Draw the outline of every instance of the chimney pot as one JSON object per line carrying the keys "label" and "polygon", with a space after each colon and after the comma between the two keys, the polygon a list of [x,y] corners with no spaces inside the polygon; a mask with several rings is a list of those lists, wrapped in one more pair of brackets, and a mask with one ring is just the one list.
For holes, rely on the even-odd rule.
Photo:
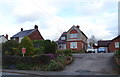
{"label": "chimney pot", "polygon": [[79,30],[80,26],[79,25],[76,26]]}
{"label": "chimney pot", "polygon": [[21,28],[21,31],[23,31],[23,28]]}
{"label": "chimney pot", "polygon": [[34,29],[38,29],[38,26],[36,25],[35,24]]}
{"label": "chimney pot", "polygon": [[8,41],[8,34],[5,35],[7,36],[5,36]]}

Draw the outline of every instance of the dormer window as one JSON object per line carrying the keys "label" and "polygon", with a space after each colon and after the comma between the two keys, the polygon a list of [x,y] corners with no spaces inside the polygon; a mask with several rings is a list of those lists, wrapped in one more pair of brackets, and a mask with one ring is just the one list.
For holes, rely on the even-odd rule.
{"label": "dormer window", "polygon": [[65,36],[63,36],[62,35],[61,40],[65,40]]}

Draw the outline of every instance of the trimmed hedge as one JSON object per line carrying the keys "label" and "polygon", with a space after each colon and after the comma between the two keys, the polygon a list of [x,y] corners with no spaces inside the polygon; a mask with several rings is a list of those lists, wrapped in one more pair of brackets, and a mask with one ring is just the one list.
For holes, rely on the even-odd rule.
{"label": "trimmed hedge", "polygon": [[7,66],[8,68],[12,66],[15,66],[17,64],[23,64],[21,63],[29,65],[30,64],[49,64],[50,62],[50,57],[46,55],[42,55],[40,56],[34,56],[36,57],[28,56],[23,57],[17,56],[3,56],[2,59],[2,64],[3,66]]}

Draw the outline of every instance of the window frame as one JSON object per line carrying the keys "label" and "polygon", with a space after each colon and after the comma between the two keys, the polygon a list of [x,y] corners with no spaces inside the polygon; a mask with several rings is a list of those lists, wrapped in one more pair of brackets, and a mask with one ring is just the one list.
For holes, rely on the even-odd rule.
{"label": "window frame", "polygon": [[70,42],[70,48],[79,48],[77,46],[77,42]]}
{"label": "window frame", "polygon": [[71,33],[70,36],[70,38],[77,38],[78,37],[78,33]]}
{"label": "window frame", "polygon": [[115,42],[115,48],[119,48],[119,44],[120,42]]}

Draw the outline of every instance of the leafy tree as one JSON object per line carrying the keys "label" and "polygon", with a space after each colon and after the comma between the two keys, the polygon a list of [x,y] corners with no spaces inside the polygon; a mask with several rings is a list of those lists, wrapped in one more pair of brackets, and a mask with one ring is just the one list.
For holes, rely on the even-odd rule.
{"label": "leafy tree", "polygon": [[20,44],[20,54],[22,50],[22,48],[26,48],[26,52],[25,55],[27,56],[31,56],[35,54],[34,50],[34,46],[32,42],[29,37],[25,36],[22,40]]}
{"label": "leafy tree", "polygon": [[13,40],[10,40],[6,41],[6,42],[2,44],[2,54],[5,55],[9,55],[7,56],[13,55],[17,55],[18,53],[19,43],[17,41]]}
{"label": "leafy tree", "polygon": [[33,43],[35,48],[38,48],[43,49],[41,50],[45,52],[43,53],[55,53],[55,52],[57,48],[57,44],[53,41],[51,43],[51,40],[34,40]]}

